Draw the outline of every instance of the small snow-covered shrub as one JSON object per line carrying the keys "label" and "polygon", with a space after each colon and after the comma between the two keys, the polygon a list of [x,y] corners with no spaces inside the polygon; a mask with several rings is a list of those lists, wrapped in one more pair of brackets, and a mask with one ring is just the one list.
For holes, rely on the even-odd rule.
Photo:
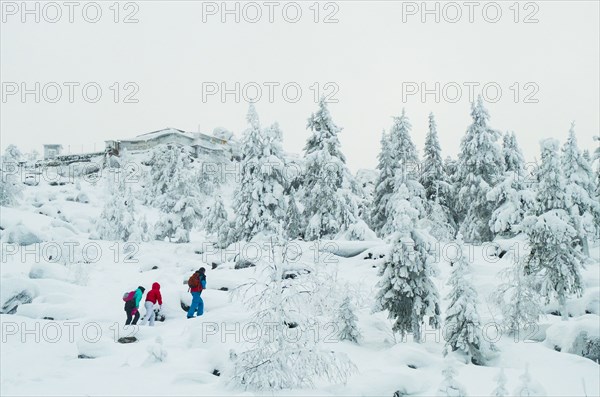
{"label": "small snow-covered shrub", "polygon": [[155,343],[147,347],[147,351],[149,354],[147,358],[144,363],[144,365],[150,365],[156,363],[160,363],[165,361],[167,357],[167,352],[164,348],[162,338],[158,335],[155,340]]}

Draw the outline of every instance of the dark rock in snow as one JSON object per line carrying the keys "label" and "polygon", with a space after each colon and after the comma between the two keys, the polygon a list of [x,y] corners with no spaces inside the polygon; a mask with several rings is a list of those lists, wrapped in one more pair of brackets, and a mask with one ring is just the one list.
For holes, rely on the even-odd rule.
{"label": "dark rock in snow", "polygon": [[122,337],[118,339],[118,343],[125,344],[137,342],[137,338],[132,336],[130,337]]}
{"label": "dark rock in snow", "polygon": [[157,267],[156,265],[152,267],[152,270],[154,270],[158,269],[158,265]]}
{"label": "dark rock in snow", "polygon": [[255,264],[249,261],[244,259],[241,259],[237,261],[234,267],[234,269],[242,269],[256,266]]}
{"label": "dark rock in snow", "polygon": [[212,373],[212,374],[216,376],[220,376],[221,374],[219,370],[218,369],[214,369]]}
{"label": "dark rock in snow", "polygon": [[417,367],[416,366],[412,364],[408,364],[408,367],[412,369],[416,369]]}
{"label": "dark rock in snow", "polygon": [[78,357],[78,359],[94,359],[95,357],[90,356],[83,354],[79,354]]}
{"label": "dark rock in snow", "polygon": [[218,264],[214,262],[212,262],[212,270],[216,269],[218,266]]}
{"label": "dark rock in snow", "polygon": [[298,325],[299,324],[295,322],[291,322],[289,323],[285,321],[284,320],[284,325],[288,326],[288,328],[292,329],[297,327]]}
{"label": "dark rock in snow", "polygon": [[49,320],[53,321],[55,319],[52,317],[43,317],[44,320]]}
{"label": "dark rock in snow", "polygon": [[181,303],[181,307],[186,313],[189,309],[191,307],[182,301],[179,303]]}
{"label": "dark rock in snow", "polygon": [[230,289],[227,287],[222,287],[218,289],[221,291],[227,291]]}
{"label": "dark rock in snow", "polygon": [[15,314],[19,305],[23,304],[27,304],[32,302],[33,298],[32,294],[28,290],[23,290],[5,302],[0,311],[0,313],[5,314]]}
{"label": "dark rock in snow", "polygon": [[401,397],[408,396],[412,393],[409,393],[405,390],[398,390],[394,392],[393,397]]}

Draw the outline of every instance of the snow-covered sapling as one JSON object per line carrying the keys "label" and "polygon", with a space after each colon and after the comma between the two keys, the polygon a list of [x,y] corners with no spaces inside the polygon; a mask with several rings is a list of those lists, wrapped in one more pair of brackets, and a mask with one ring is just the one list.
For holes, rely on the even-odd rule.
{"label": "snow-covered sapling", "polygon": [[501,368],[498,374],[494,378],[497,382],[496,388],[493,390],[491,396],[494,397],[505,397],[509,395],[509,393],[507,389],[506,388],[507,379],[503,368]]}
{"label": "snow-covered sapling", "polygon": [[448,281],[451,289],[448,297],[450,301],[445,318],[446,332],[446,345],[444,351],[445,356],[450,351],[459,351],[466,355],[468,361],[478,365],[485,364],[485,359],[483,351],[483,341],[481,335],[481,323],[477,308],[477,295],[471,279],[470,263],[464,251],[464,243],[459,232],[454,243],[459,247],[459,258],[454,264],[452,273]]}
{"label": "snow-covered sapling", "polygon": [[[358,343],[361,338],[361,334],[357,324],[358,319],[355,313],[355,309],[351,299],[350,295],[346,295],[339,308],[337,314],[337,325],[339,328],[339,332],[338,336],[339,340],[347,340],[356,343]],[[349,289],[347,285],[345,289]]]}
{"label": "snow-covered sapling", "polygon": [[467,395],[465,387],[455,379],[457,372],[450,364],[442,370],[442,374],[444,378],[440,385],[438,389],[437,395],[441,397],[466,397]]}

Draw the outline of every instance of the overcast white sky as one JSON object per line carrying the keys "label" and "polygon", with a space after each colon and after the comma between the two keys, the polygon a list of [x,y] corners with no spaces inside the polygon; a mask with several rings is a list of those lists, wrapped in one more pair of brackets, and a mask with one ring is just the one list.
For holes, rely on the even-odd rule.
{"label": "overcast white sky", "polygon": [[[258,1],[263,16],[259,22],[250,23],[257,9],[239,5],[240,23],[236,23],[232,14],[222,23],[222,2],[151,1],[120,3],[117,24],[113,2],[98,2],[102,15],[97,23],[86,22],[82,11],[86,1],[74,7],[73,23],[69,22],[69,8],[57,1],[63,16],[55,23],[56,8],[39,3],[40,21],[36,23],[34,14],[23,14],[20,1],[2,3],[1,48],[1,78],[3,85],[0,123],[2,151],[11,142],[25,151],[42,149],[42,143],[62,143],[73,152],[103,148],[103,140],[125,138],[167,127],[211,133],[218,125],[240,134],[245,127],[246,104],[229,94],[223,104],[220,95],[209,96],[203,102],[203,83],[226,83],[231,90],[237,81],[252,96],[251,83],[262,86],[262,97],[256,105],[263,125],[278,121],[283,131],[286,151],[300,152],[307,137],[306,119],[315,108],[315,82],[324,94],[332,94],[332,87],[339,88],[330,107],[335,122],[344,128],[340,138],[351,170],[375,167],[381,130],[390,126],[392,117],[405,107],[413,125],[413,139],[422,151],[429,111],[435,112],[444,156],[457,154],[461,137],[469,123],[469,83],[488,84],[488,98],[496,98],[494,87],[500,87],[503,93],[496,103],[488,103],[492,126],[502,131],[514,130],[529,160],[538,155],[540,138],[554,137],[564,141],[572,120],[576,120],[576,130],[581,148],[594,148],[592,136],[600,133],[599,1],[553,1],[521,2],[516,9],[512,2],[479,2],[473,10],[474,23],[469,22],[469,8],[461,1],[456,3],[463,15],[457,23],[450,23],[458,9],[439,3],[440,22],[429,14],[424,24],[421,20],[421,2],[381,1],[340,1],[314,6],[312,2],[299,2],[302,14],[298,23],[287,22],[295,17],[295,7],[288,4],[283,16],[284,1],[274,7],[274,23],[269,23],[269,6]],[[448,100],[457,95],[454,86],[463,87],[456,104],[430,94],[422,101],[420,95],[402,96],[408,85],[425,83],[432,90],[438,81]],[[103,91],[98,103],[87,103],[80,88],[87,83],[97,83]],[[23,83],[33,90],[35,82],[40,82],[40,104],[33,95],[8,94]],[[285,99],[281,88],[289,82],[289,96],[294,96],[293,85],[303,90],[297,104]],[[139,103],[122,103],[131,89],[122,86],[131,81],[140,88],[134,97]],[[48,101],[56,95],[52,83],[62,86],[62,96],[56,104]],[[279,83],[269,104],[267,82]],[[73,103],[69,103],[69,91],[64,82],[75,82]],[[119,103],[114,101],[114,82],[121,84]],[[495,18],[496,3],[503,12],[497,23],[488,22]],[[95,18],[95,5],[87,6],[87,19]],[[126,24],[121,21],[130,13],[139,22]],[[338,23],[323,23],[327,15]],[[216,7],[216,16],[203,12]],[[315,9],[319,8],[318,23],[314,23]],[[538,23],[524,23],[524,19],[537,19]]]}

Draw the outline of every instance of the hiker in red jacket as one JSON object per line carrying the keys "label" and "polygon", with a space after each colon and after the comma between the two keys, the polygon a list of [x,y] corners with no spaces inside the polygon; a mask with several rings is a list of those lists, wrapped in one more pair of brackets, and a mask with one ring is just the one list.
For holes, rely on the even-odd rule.
{"label": "hiker in red jacket", "polygon": [[149,325],[154,327],[155,317],[154,305],[157,303],[159,304],[159,311],[162,305],[162,297],[160,291],[160,284],[156,282],[152,284],[152,288],[147,294],[145,305],[146,313],[140,324],[140,325],[144,325],[149,319]]}

